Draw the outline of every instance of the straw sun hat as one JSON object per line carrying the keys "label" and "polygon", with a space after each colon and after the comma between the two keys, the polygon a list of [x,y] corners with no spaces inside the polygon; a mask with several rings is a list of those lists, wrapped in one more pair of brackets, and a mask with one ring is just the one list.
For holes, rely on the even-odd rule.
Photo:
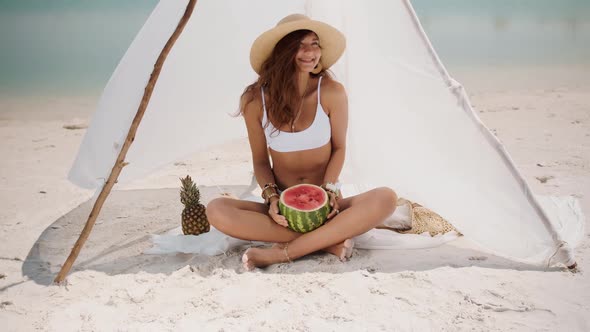
{"label": "straw sun hat", "polygon": [[335,63],[343,53],[346,46],[346,40],[343,34],[335,28],[325,23],[311,19],[304,15],[300,14],[293,14],[281,19],[275,27],[261,34],[254,42],[251,48],[250,57],[251,66],[258,74],[263,63],[269,57],[278,41],[279,41],[288,34],[297,30],[311,30],[319,36],[322,53],[319,64],[322,68],[327,69]]}

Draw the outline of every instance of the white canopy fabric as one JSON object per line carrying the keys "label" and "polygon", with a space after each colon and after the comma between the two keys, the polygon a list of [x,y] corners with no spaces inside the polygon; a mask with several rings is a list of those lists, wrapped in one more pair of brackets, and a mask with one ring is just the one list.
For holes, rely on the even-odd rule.
{"label": "white canopy fabric", "polygon": [[[449,220],[466,236],[486,249],[504,257],[535,264],[545,264],[555,257],[566,265],[573,263],[572,247],[578,244],[583,235],[584,220],[576,200],[556,201],[543,210],[501,144],[482,123],[471,108],[463,87],[450,77],[431,46],[409,2],[402,0],[361,1],[343,0],[275,1],[199,0],[187,26],[168,56],[144,117],[126,159],[130,163],[122,172],[119,183],[141,178],[157,168],[209,146],[246,136],[244,122],[229,115],[237,110],[239,97],[246,86],[257,78],[249,64],[249,48],[255,38],[288,14],[302,13],[335,26],[347,36],[347,51],[332,70],[348,91],[350,116],[347,158],[341,181],[355,186],[357,192],[376,186],[390,186],[400,195],[427,206]],[[72,182],[87,188],[100,188],[109,175],[136,112],[157,57],[183,14],[189,0],[164,0],[159,3],[121,61],[106,87],[69,176]]]}

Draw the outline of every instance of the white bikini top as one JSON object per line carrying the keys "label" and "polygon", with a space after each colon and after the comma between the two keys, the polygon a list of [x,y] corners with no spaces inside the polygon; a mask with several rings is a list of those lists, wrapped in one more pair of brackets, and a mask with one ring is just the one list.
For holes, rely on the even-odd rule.
{"label": "white bikini top", "polygon": [[331,138],[331,127],[329,119],[322,107],[320,101],[320,89],[322,76],[318,82],[318,89],[317,93],[318,97],[316,112],[315,117],[311,125],[305,130],[297,132],[286,132],[277,130],[268,119],[263,88],[262,87],[263,118],[262,122],[264,129],[268,147],[278,152],[292,152],[318,148],[328,143]]}

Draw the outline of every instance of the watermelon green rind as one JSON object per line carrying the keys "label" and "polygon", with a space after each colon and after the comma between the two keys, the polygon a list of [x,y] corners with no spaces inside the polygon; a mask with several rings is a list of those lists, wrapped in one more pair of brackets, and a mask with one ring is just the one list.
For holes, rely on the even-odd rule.
{"label": "watermelon green rind", "polygon": [[[313,230],[321,226],[326,221],[327,217],[331,210],[329,203],[329,198],[326,192],[321,187],[310,184],[300,184],[286,189],[281,195],[279,202],[279,209],[281,214],[287,219],[289,227],[296,232],[305,233]],[[312,192],[312,194],[321,194],[321,199],[319,202],[318,207],[307,210],[300,210],[293,206],[291,206],[286,202],[285,197],[288,195],[302,191],[307,192]]]}

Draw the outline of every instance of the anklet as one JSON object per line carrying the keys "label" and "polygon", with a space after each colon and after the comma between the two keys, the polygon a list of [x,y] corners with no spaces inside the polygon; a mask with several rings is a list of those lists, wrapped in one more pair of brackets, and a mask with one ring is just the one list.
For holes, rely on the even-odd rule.
{"label": "anklet", "polygon": [[283,248],[286,259],[287,257],[287,262],[290,263],[292,263],[292,261],[289,256],[288,253],[288,244],[286,244],[284,248]]}

